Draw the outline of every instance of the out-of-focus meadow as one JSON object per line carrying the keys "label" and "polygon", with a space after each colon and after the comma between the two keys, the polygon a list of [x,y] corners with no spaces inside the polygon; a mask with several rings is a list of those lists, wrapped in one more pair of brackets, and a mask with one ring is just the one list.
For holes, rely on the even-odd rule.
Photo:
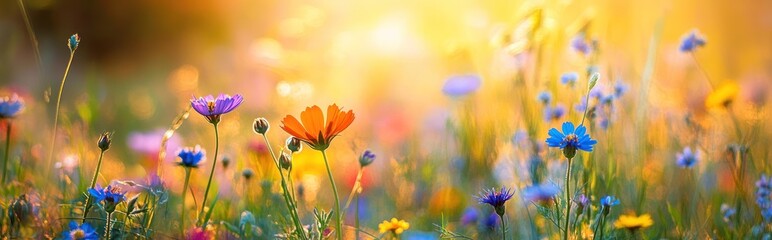
{"label": "out-of-focus meadow", "polygon": [[[634,239],[759,239],[772,237],[772,173],[768,144],[772,138],[766,101],[772,78],[772,1],[330,1],[79,1],[17,0],[0,2],[0,98],[0,137],[7,166],[3,168],[0,231],[3,237],[29,239],[182,239],[358,239]],[[203,99],[200,112],[190,98],[223,94],[243,96],[243,102],[214,122],[198,113],[223,102]],[[328,117],[331,104],[343,107],[338,119],[319,120],[320,129],[333,135],[317,134],[305,107],[318,105]],[[190,163],[179,150],[198,145],[206,151],[206,161]],[[294,135],[287,114],[299,119],[309,134]],[[597,143],[584,150],[580,123]],[[285,140],[293,135],[303,142],[301,151],[293,151]],[[552,127],[560,131],[558,144],[545,142]],[[347,128],[340,118],[350,109],[356,117]],[[566,121],[578,126],[575,134],[562,126]],[[23,100],[23,110],[16,111],[14,95]],[[330,142],[315,143],[317,136]],[[329,177],[337,184],[334,192]]]}

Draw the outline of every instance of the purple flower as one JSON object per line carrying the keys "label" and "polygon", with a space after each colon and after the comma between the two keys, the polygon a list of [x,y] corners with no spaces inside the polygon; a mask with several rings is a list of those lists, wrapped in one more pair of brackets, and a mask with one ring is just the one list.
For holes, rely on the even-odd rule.
{"label": "purple flower", "polygon": [[573,199],[576,204],[577,204],[577,208],[580,209],[579,212],[581,212],[581,209],[582,209],[590,204],[590,199],[584,194],[582,194],[577,197],[578,198]]}
{"label": "purple flower", "polygon": [[500,220],[498,215],[494,213],[491,213],[488,217],[484,219],[483,224],[483,226],[487,229],[495,229],[500,224],[499,222]]}
{"label": "purple flower", "polygon": [[537,202],[545,202],[553,199],[560,191],[558,187],[553,184],[549,183],[545,183],[537,185],[530,186],[523,189],[523,196],[526,201]]}
{"label": "purple flower", "polygon": [[538,101],[546,105],[550,103],[551,103],[552,97],[551,93],[547,91],[541,91],[537,97]]}
{"label": "purple flower", "polygon": [[700,47],[704,46],[706,43],[705,39],[703,38],[699,32],[695,29],[690,32],[685,36],[683,38],[680,47],[680,51],[683,52],[691,52]]}
{"label": "purple flower", "polygon": [[116,204],[126,199],[125,192],[121,192],[120,188],[115,188],[111,185],[108,185],[107,188],[102,188],[98,185],[94,188],[88,189],[89,194],[94,197],[95,202],[99,202],[104,201]]}
{"label": "purple flower", "polygon": [[578,73],[574,72],[569,72],[562,75],[561,74],[560,80],[562,84],[572,86],[576,83],[579,77]]}
{"label": "purple flower", "polygon": [[477,209],[470,207],[469,207],[464,210],[460,220],[461,224],[465,226],[473,224],[477,222],[479,217],[479,213]]}
{"label": "purple flower", "polygon": [[623,95],[628,91],[629,87],[625,82],[621,81],[617,81],[614,87],[614,95],[616,98],[620,98]]}
{"label": "purple flower", "polygon": [[191,101],[191,105],[198,113],[202,115],[208,119],[210,123],[215,124],[219,123],[221,115],[232,111],[242,103],[243,99],[241,95],[237,94],[233,96],[225,94],[220,94],[216,99],[211,95],[210,95],[196,99],[195,96]]}
{"label": "purple flower", "polygon": [[471,93],[477,90],[481,85],[482,80],[480,76],[475,74],[468,74],[464,75],[458,75],[449,77],[445,82],[442,91],[447,95],[453,97],[460,97]]}
{"label": "purple flower", "polygon": [[592,48],[591,46],[586,39],[585,35],[583,34],[578,34],[572,39],[571,43],[571,47],[576,51],[585,55],[589,54],[591,52]]}
{"label": "purple flower", "polygon": [[20,98],[19,98],[17,94],[13,94],[11,97],[7,97],[0,98],[0,118],[4,119],[8,118],[12,118],[19,114],[24,108],[24,101]]}
{"label": "purple flower", "polygon": [[503,187],[498,192],[493,188],[485,190],[479,194],[480,195],[476,197],[480,204],[488,204],[494,208],[497,214],[501,216],[505,213],[505,209],[504,204],[515,194],[511,190]]}
{"label": "purple flower", "polygon": [[676,161],[677,165],[683,168],[691,168],[695,165],[698,160],[697,156],[696,155],[690,148],[691,147],[685,147],[682,152],[677,154],[676,159]]}
{"label": "purple flower", "polygon": [[565,106],[561,104],[557,104],[556,106],[552,107],[546,107],[544,110],[544,119],[545,121],[558,120],[564,116],[566,112],[566,110]]}
{"label": "purple flower", "polygon": [[62,232],[62,240],[99,240],[99,235],[93,227],[87,223],[83,223],[82,225],[78,225],[76,221],[71,221],[69,225],[69,230]]}

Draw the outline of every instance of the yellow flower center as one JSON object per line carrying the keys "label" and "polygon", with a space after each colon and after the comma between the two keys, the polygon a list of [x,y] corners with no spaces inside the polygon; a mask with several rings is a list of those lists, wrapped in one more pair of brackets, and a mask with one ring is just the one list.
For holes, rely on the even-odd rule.
{"label": "yellow flower center", "polygon": [[213,101],[208,101],[207,104],[208,109],[210,113],[214,112],[215,104],[215,102]]}
{"label": "yellow flower center", "polygon": [[70,235],[72,239],[81,239],[85,238],[86,234],[82,229],[77,229],[70,232]]}

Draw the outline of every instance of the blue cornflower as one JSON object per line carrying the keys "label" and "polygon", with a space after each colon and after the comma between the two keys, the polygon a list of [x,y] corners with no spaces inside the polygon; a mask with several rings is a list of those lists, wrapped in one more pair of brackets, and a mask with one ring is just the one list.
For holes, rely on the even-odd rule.
{"label": "blue cornflower", "polygon": [[567,85],[573,86],[577,81],[579,77],[578,73],[574,72],[569,72],[562,75],[561,74],[560,80],[562,84]]}
{"label": "blue cornflower", "polygon": [[619,205],[621,201],[613,196],[607,196],[600,199],[600,203],[602,207],[602,211],[604,215],[608,215],[612,206]]}
{"label": "blue cornflower", "polygon": [[625,82],[621,81],[617,81],[614,87],[614,95],[616,98],[620,98],[622,96],[628,91],[629,87]]}
{"label": "blue cornflower", "polygon": [[610,124],[610,119],[606,117],[602,118],[599,118],[598,121],[598,126],[605,130],[606,128],[607,130]]}
{"label": "blue cornflower", "polygon": [[62,240],[99,240],[99,235],[93,227],[91,227],[88,223],[84,223],[79,226],[76,221],[71,221],[69,224],[69,230],[62,232]]}
{"label": "blue cornflower", "polygon": [[545,202],[553,199],[560,191],[558,187],[553,184],[549,183],[545,183],[537,185],[530,186],[523,189],[523,196],[526,201],[537,202]]}
{"label": "blue cornflower", "polygon": [[503,187],[498,192],[493,188],[486,190],[482,192],[476,197],[480,204],[488,204],[493,207],[497,214],[501,216],[505,213],[505,208],[504,204],[515,194],[511,190]]}
{"label": "blue cornflower", "polygon": [[486,229],[496,229],[500,223],[499,220],[500,222],[499,216],[496,214],[492,213],[486,218],[485,218],[482,224]]}
{"label": "blue cornflower", "polygon": [[464,75],[458,75],[449,77],[445,82],[442,91],[447,95],[453,97],[460,97],[471,93],[477,90],[481,86],[482,80],[480,76],[475,74],[468,74]]}
{"label": "blue cornflower", "polygon": [[12,118],[21,112],[24,108],[24,104],[23,99],[19,98],[17,94],[13,94],[11,97],[7,97],[0,98],[0,118],[4,119],[7,118]]}
{"label": "blue cornflower", "polygon": [[550,102],[551,104],[552,97],[551,93],[547,91],[543,91],[539,93],[537,97],[538,101],[545,105],[548,105]]}
{"label": "blue cornflower", "polygon": [[549,137],[545,140],[549,147],[558,147],[562,149],[565,157],[568,158],[572,158],[575,156],[577,149],[589,152],[593,151],[593,145],[597,143],[597,141],[590,138],[590,135],[586,133],[586,129],[582,124],[575,128],[573,123],[569,122],[564,122],[562,126],[562,133],[555,128],[550,129],[548,133]]}
{"label": "blue cornflower", "polygon": [[604,207],[611,207],[620,204],[620,200],[613,196],[607,196],[600,199],[600,204]]}
{"label": "blue cornflower", "polygon": [[106,212],[111,212],[115,210],[115,206],[117,205],[126,199],[126,192],[122,192],[120,188],[114,187],[112,185],[108,185],[107,188],[102,188],[99,184],[94,188],[88,189],[88,193],[95,198],[93,202],[99,203],[104,201],[103,205],[104,205]]}
{"label": "blue cornflower", "polygon": [[694,30],[693,30],[684,37],[683,38],[680,47],[680,51],[683,52],[690,52],[695,50],[696,48],[704,46],[706,43],[706,41],[696,29]]}
{"label": "blue cornflower", "polygon": [[544,119],[545,121],[558,120],[564,116],[566,112],[566,110],[565,106],[561,104],[557,104],[556,106],[552,107],[545,107],[544,112]]}
{"label": "blue cornflower", "polygon": [[191,168],[196,168],[206,159],[205,155],[205,151],[198,145],[193,148],[188,147],[181,149],[178,153],[178,157],[182,160],[176,164],[180,166]]}
{"label": "blue cornflower", "polygon": [[736,214],[736,210],[728,205],[728,204],[723,203],[725,204],[722,204],[720,210],[723,216],[723,220],[728,223],[732,223],[730,221],[731,217],[732,217]]}
{"label": "blue cornflower", "polygon": [[586,55],[590,53],[592,49],[592,46],[588,42],[584,34],[578,34],[572,39],[571,44],[572,48],[579,53]]}
{"label": "blue cornflower", "polygon": [[762,216],[763,216],[766,222],[772,220],[772,178],[768,178],[766,175],[762,175],[760,179],[756,183],[756,201],[761,209]]}
{"label": "blue cornflower", "polygon": [[691,147],[685,147],[682,152],[677,154],[676,159],[676,164],[682,168],[691,168],[695,165],[698,160],[697,155],[689,148]]}
{"label": "blue cornflower", "polygon": [[472,207],[467,207],[464,211],[460,219],[461,224],[465,226],[473,224],[477,222],[479,217],[479,213],[478,210]]}

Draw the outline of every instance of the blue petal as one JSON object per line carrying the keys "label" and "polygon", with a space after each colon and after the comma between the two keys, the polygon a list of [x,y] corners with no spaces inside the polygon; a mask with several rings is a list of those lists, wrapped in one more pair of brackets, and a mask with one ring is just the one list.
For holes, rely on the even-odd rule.
{"label": "blue petal", "polygon": [[562,126],[563,134],[567,135],[570,134],[574,133],[574,124],[571,122],[564,122]]}
{"label": "blue petal", "polygon": [[585,135],[586,131],[586,127],[582,125],[579,125],[576,129],[574,133],[575,135],[580,136],[587,136]]}
{"label": "blue petal", "polygon": [[549,136],[559,139],[561,139],[561,141],[564,137],[565,139],[565,135],[557,130],[558,129],[553,128],[548,131]]}

